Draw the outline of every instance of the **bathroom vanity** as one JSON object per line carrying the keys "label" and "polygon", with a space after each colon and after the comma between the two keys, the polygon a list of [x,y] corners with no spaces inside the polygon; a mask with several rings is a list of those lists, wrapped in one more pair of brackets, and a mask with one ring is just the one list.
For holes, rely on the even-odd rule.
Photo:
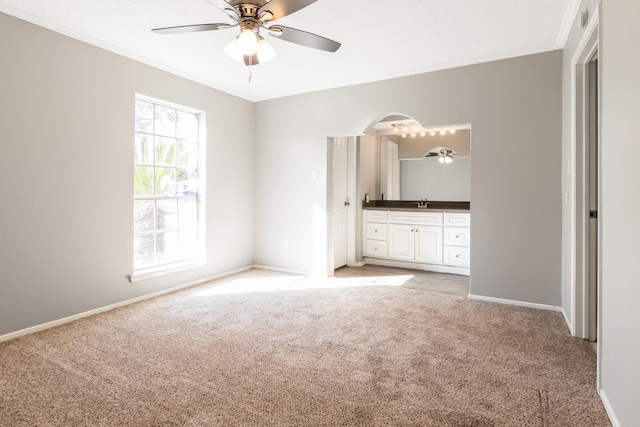
{"label": "bathroom vanity", "polygon": [[382,206],[363,206],[363,252],[366,264],[370,264],[410,268],[465,275],[469,275],[470,259],[470,209],[459,208],[449,209]]}

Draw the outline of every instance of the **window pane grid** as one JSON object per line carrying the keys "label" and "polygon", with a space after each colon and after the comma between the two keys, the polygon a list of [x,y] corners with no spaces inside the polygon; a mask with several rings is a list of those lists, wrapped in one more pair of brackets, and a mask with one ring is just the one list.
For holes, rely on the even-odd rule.
{"label": "window pane grid", "polygon": [[134,159],[134,270],[198,258],[198,237],[200,215],[199,210],[198,183],[199,147],[199,114],[192,113],[146,101],[136,100],[135,152]]}

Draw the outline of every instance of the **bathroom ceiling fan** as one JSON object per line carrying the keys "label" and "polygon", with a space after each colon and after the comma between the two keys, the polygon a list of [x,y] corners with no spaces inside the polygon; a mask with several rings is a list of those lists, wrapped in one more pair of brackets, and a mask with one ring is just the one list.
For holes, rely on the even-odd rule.
{"label": "bathroom ceiling fan", "polygon": [[246,66],[251,66],[266,62],[276,56],[274,49],[260,33],[261,28],[267,34],[289,42],[329,52],[335,52],[342,44],[321,36],[301,30],[272,23],[272,22],[291,14],[312,4],[317,0],[205,0],[227,14],[233,22],[229,23],[209,23],[156,28],[151,31],[160,34],[170,34],[220,30],[239,27],[240,33],[225,47],[225,53],[238,61],[243,61]]}

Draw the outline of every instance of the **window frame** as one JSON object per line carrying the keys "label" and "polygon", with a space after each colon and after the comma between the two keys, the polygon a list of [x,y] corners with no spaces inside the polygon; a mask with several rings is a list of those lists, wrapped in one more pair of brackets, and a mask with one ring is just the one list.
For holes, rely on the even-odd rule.
{"label": "window frame", "polygon": [[[154,104],[154,111],[156,106],[168,108],[195,115],[198,123],[197,152],[198,157],[196,169],[197,173],[197,191],[196,195],[197,205],[197,245],[195,257],[184,260],[178,260],[135,269],[134,263],[135,259],[135,240],[136,236],[135,221],[132,225],[132,273],[129,278],[131,283],[202,266],[207,265],[205,239],[206,211],[206,113],[201,110],[167,101],[136,93],[134,99],[133,105],[140,101]],[[139,196],[135,195],[134,179],[132,175],[132,201],[134,205],[137,200],[174,200],[178,201],[183,198],[177,196],[168,198],[157,195],[147,196]],[[133,147],[135,151],[135,143],[138,133],[144,133],[136,130],[135,123],[136,113],[134,108]],[[152,133],[143,132],[153,138],[168,136],[157,133],[155,127]],[[155,145],[152,154],[154,158],[152,166],[155,169],[164,167],[156,165],[156,150]],[[145,163],[136,163],[136,158],[132,158],[133,171],[138,166],[150,166]],[[179,141],[174,131],[174,135],[169,137]],[[136,207],[132,207],[133,214]]]}

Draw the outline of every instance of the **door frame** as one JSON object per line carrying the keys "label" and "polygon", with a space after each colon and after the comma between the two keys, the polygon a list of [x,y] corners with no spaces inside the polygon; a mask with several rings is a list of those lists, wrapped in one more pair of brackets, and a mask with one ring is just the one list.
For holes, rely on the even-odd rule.
{"label": "door frame", "polygon": [[[596,5],[594,12],[585,27],[585,31],[571,62],[571,151],[569,161],[570,174],[571,243],[571,305],[572,309],[571,332],[574,336],[585,339],[589,337],[590,304],[589,297],[589,246],[588,191],[589,187],[588,174],[590,125],[589,112],[589,68],[594,59],[598,59],[598,74],[597,113],[598,129],[597,133],[598,157],[600,157],[601,135],[600,125],[601,119],[601,76],[602,62],[598,55],[600,48],[599,41],[601,37],[599,21],[600,7]],[[597,290],[596,300],[597,313],[601,312],[602,291],[601,287],[602,241],[601,236],[597,243]],[[597,206],[598,214],[597,235],[602,236],[602,186],[599,180],[597,191],[599,196]],[[601,316],[597,316],[597,351],[600,355],[601,345]],[[598,357],[598,368],[597,385],[600,389],[600,357]],[[599,160],[597,174],[601,176]]]}
{"label": "door frame", "polygon": [[345,138],[347,142],[347,195],[350,205],[347,210],[347,266],[356,266],[356,217],[358,200],[357,199],[357,136],[347,136],[349,137],[327,137],[327,186],[326,197],[327,245],[327,276],[332,276],[334,271],[334,258],[333,254],[334,242],[333,210],[333,140],[340,138]]}

